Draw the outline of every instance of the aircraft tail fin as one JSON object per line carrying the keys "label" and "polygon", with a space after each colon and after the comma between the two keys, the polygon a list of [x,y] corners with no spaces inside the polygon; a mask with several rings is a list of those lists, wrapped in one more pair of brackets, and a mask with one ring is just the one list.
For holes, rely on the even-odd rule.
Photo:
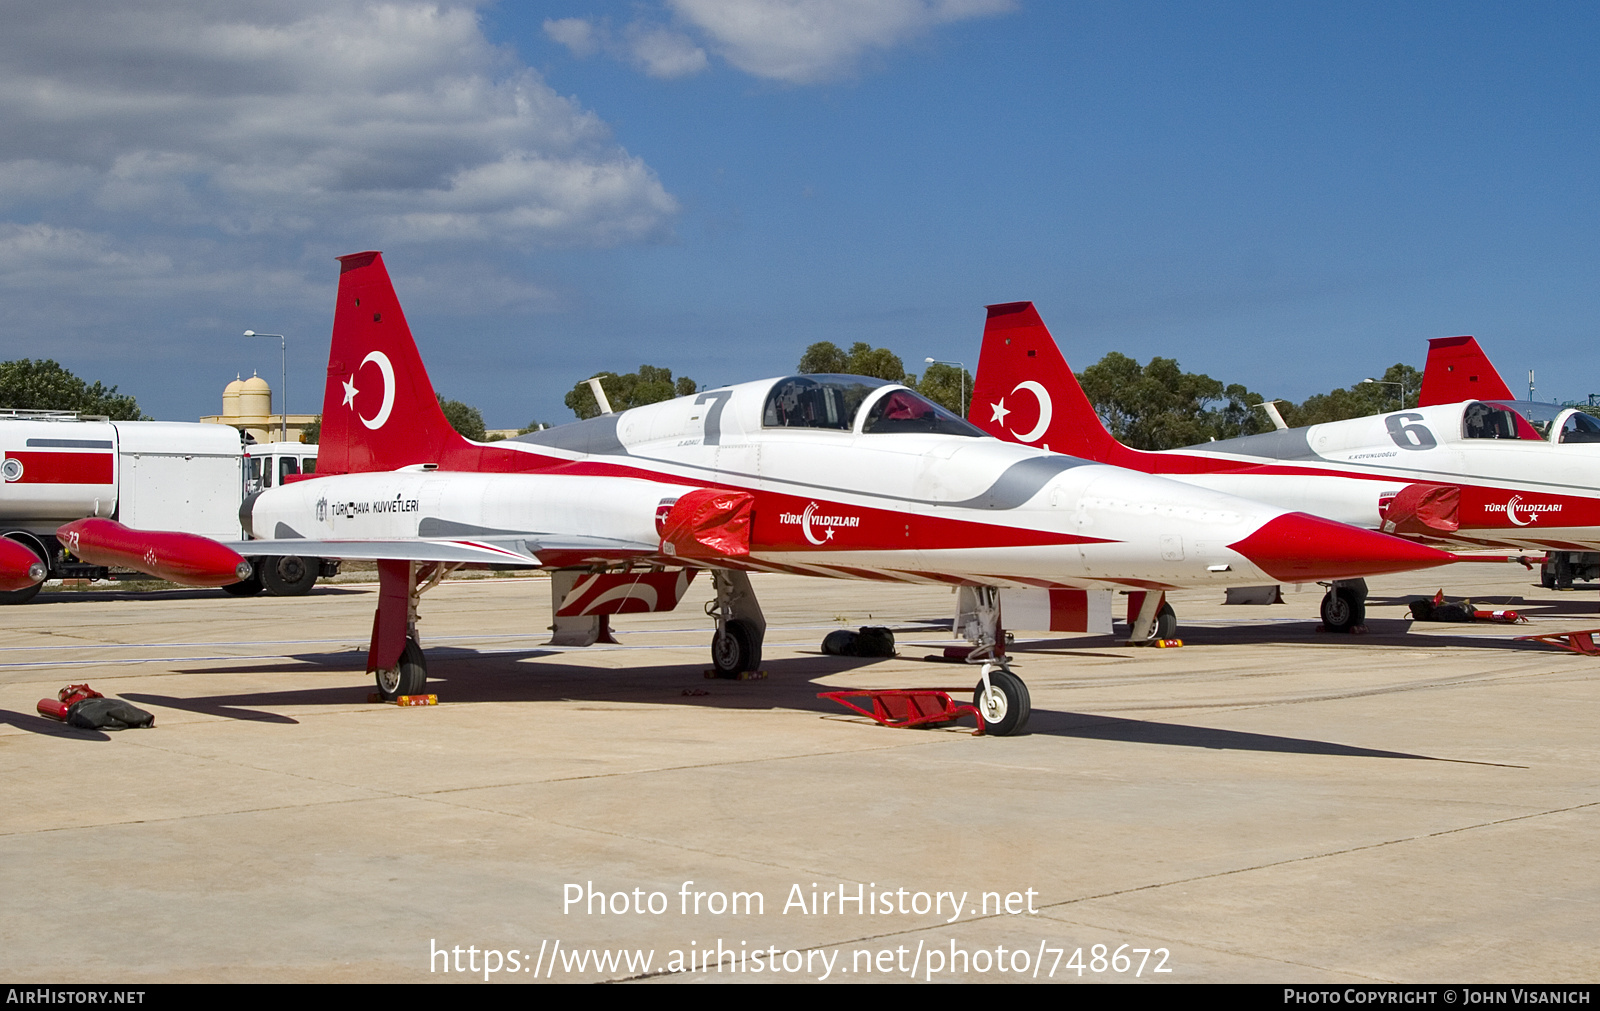
{"label": "aircraft tail fin", "polygon": [[1137,468],[1138,453],[1121,445],[1106,429],[1031,301],[989,305],[969,420],[997,438],[1096,461]]}
{"label": "aircraft tail fin", "polygon": [[471,454],[478,447],[455,432],[443,413],[379,252],[371,251],[339,257],[341,268],[322,415],[318,466],[320,474],[380,471],[430,463],[449,469],[449,459]]}
{"label": "aircraft tail fin", "polygon": [[1517,399],[1471,335],[1430,339],[1418,406],[1422,407],[1472,400],[1513,400]]}

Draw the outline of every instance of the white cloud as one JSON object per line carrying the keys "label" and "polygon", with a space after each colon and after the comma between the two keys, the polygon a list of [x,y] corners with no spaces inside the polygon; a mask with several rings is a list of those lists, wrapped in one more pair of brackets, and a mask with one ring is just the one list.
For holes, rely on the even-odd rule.
{"label": "white cloud", "polygon": [[141,252],[119,249],[111,236],[79,229],[63,228],[42,224],[22,225],[0,222],[0,283],[7,288],[16,289],[51,284],[66,269],[79,277],[103,283],[109,280],[144,280],[169,273],[173,267],[170,258],[158,252]]}
{"label": "white cloud", "polygon": [[585,57],[596,54],[601,47],[601,35],[599,27],[584,19],[574,17],[561,19],[548,19],[543,24],[544,31],[553,40],[568,47],[576,56]]}
{"label": "white cloud", "polygon": [[636,23],[629,26],[627,33],[628,50],[635,65],[649,75],[660,78],[674,78],[694,75],[704,70],[708,63],[705,51],[684,34],[666,28],[649,27]]}
{"label": "white cloud", "polygon": [[940,25],[971,18],[996,15],[1013,9],[1012,0],[877,0],[868,4],[851,0],[667,0],[679,17],[711,36],[713,47],[735,67],[756,76],[797,84],[813,83],[849,75],[869,49],[888,49],[915,38]]}
{"label": "white cloud", "polygon": [[294,236],[304,241],[493,240],[520,245],[607,245],[664,236],[678,207],[647,165],[618,146],[605,124],[486,41],[471,5],[349,0],[146,0],[136,6],[62,0],[8,8],[6,32],[0,34],[0,186],[14,218],[27,209],[56,226],[86,224],[71,217],[93,209],[96,226]]}
{"label": "white cloud", "polygon": [[[680,27],[706,35],[709,46],[737,69],[755,76],[795,84],[811,84],[851,75],[869,51],[890,49],[922,36],[938,26],[972,18],[992,16],[1016,9],[1014,0],[721,0],[665,0]],[[707,64],[705,53],[684,31],[652,26],[646,19],[634,20],[624,31],[625,40],[618,42],[605,23],[569,18],[544,22],[546,34],[582,58],[602,51],[658,77],[678,77],[700,72]]]}
{"label": "white cloud", "polygon": [[705,51],[684,33],[640,19],[629,23],[618,36],[604,19],[593,22],[580,18],[546,20],[542,27],[549,38],[565,46],[576,56],[582,58],[602,52],[614,59],[628,63],[650,76],[667,79],[691,76],[705,70],[709,63]]}

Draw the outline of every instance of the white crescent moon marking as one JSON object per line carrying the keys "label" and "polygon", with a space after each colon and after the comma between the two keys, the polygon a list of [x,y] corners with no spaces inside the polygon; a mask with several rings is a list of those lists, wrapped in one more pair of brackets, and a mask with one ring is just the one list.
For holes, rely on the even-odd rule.
{"label": "white crescent moon marking", "polygon": [[371,419],[358,415],[363,424],[370,430],[381,428],[389,418],[394,402],[394,374],[392,366],[386,355],[380,351],[374,351],[365,357],[357,371],[369,363],[376,364],[382,373],[384,389],[382,403],[376,415]]}
{"label": "white crescent moon marking", "polygon": [[1506,511],[1508,519],[1515,525],[1520,526],[1526,526],[1532,520],[1518,520],[1516,513],[1516,509],[1521,503],[1520,496],[1513,496],[1508,502],[1506,506]]}
{"label": "white crescent moon marking", "polygon": [[1029,380],[1021,382],[1014,388],[1013,393],[1025,389],[1035,395],[1039,408],[1039,419],[1034,429],[1025,434],[1013,432],[1014,436],[1023,443],[1031,443],[1042,437],[1047,431],[1052,420],[1053,408],[1051,397],[1048,392],[1039,382]]}
{"label": "white crescent moon marking", "polygon": [[585,606],[584,614],[594,614],[597,607],[615,600],[637,599],[644,603],[646,611],[653,612],[658,609],[658,596],[653,586],[641,583],[631,583],[613,587],[601,593]]}
{"label": "white crescent moon marking", "polygon": [[823,545],[825,541],[816,537],[812,532],[811,523],[812,517],[816,509],[816,503],[812,502],[808,504],[801,517],[801,523],[804,535],[809,542],[815,545]]}

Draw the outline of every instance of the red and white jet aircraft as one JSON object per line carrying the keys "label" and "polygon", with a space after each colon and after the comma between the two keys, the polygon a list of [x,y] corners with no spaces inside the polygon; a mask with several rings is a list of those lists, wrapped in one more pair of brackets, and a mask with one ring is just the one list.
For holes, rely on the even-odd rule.
{"label": "red and white jet aircraft", "polygon": [[[1510,393],[1469,336],[1434,340],[1424,386],[1423,408],[1212,442],[1177,450],[1146,452],[1122,446],[1106,429],[1030,301],[989,306],[971,410],[975,424],[999,438],[1127,468],[1443,546],[1571,551],[1600,551],[1600,422],[1578,410],[1510,401]],[[1363,621],[1365,590],[1363,583],[1336,581],[1323,601],[1323,617],[1329,628],[1346,629]]]}
{"label": "red and white jet aircraft", "polygon": [[[710,570],[716,592],[713,661],[724,672],[756,669],[766,625],[747,573],[770,571],[855,579],[956,584],[969,595],[974,662],[986,660],[976,695],[991,733],[1013,733],[1025,723],[1030,705],[1025,684],[1005,667],[998,601],[1000,587],[1105,591],[1343,578],[1445,564],[1452,556],[1434,548],[1158,478],[993,439],[901,385],[851,375],[800,375],[724,387],[491,444],[468,442],[446,423],[378,252],[343,256],[323,412],[318,474],[253,496],[242,511],[253,540],[228,546],[260,555],[264,541],[300,555],[377,560],[381,587],[367,664],[385,696],[416,693],[427,676],[416,630],[418,596],[456,565],[553,568],[556,641],[585,646],[604,634],[607,613],[672,609],[695,570]],[[183,576],[173,556],[209,556],[186,535],[133,531],[91,518],[61,528],[74,553]],[[239,579],[226,559],[208,563],[213,584]]]}

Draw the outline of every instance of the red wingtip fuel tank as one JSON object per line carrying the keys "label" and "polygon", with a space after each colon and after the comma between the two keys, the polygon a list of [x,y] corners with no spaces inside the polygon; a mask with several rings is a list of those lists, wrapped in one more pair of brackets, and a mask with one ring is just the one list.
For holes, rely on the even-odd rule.
{"label": "red wingtip fuel tank", "polygon": [[59,528],[57,536],[72,554],[91,564],[130,568],[166,580],[184,585],[213,587],[227,585],[249,578],[252,567],[243,557],[225,546],[202,536],[175,532],[134,530],[109,519],[91,517],[74,521]]}
{"label": "red wingtip fuel tank", "polygon": [[48,574],[48,568],[38,555],[24,545],[7,538],[0,538],[0,592],[9,592],[28,588],[44,580]]}
{"label": "red wingtip fuel tank", "polygon": [[1384,534],[1363,530],[1303,513],[1286,513],[1269,521],[1247,537],[1228,546],[1283,583],[1352,578],[1419,569],[1450,563],[1456,559],[1451,553]]}

